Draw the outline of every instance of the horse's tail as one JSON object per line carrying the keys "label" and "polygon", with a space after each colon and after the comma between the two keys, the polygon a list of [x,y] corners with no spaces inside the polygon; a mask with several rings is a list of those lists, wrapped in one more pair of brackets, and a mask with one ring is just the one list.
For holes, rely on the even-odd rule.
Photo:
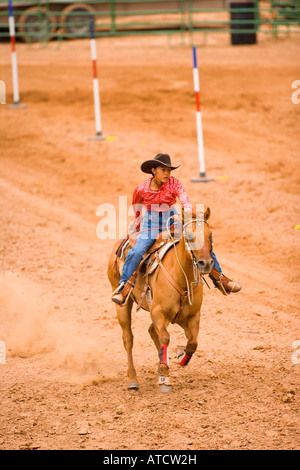
{"label": "horse's tail", "polygon": [[115,252],[115,256],[112,262],[109,264],[108,269],[108,275],[110,272],[115,279],[118,277],[119,270],[118,269],[118,258],[120,258],[120,255],[123,247],[128,238],[128,235],[126,238],[122,240],[117,249]]}
{"label": "horse's tail", "polygon": [[116,256],[112,263],[108,266],[107,272],[108,276],[110,273],[115,278],[117,278],[119,273],[118,266],[118,256]]}
{"label": "horse's tail", "polygon": [[116,257],[114,262],[113,265],[113,275],[116,279],[117,278],[119,273],[118,266],[118,257]]}

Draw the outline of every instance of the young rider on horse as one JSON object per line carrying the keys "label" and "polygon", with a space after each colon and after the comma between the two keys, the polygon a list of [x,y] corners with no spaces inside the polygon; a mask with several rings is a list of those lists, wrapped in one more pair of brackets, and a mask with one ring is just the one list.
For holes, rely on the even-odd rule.
{"label": "young rider on horse", "polygon": [[[123,304],[128,294],[132,287],[132,283],[129,280],[133,273],[136,271],[146,252],[154,243],[158,234],[164,229],[170,217],[176,216],[177,212],[174,206],[178,198],[185,212],[192,212],[192,206],[187,194],[179,180],[171,176],[171,171],[179,167],[172,166],[170,156],[168,155],[159,153],[154,159],[145,161],[141,166],[141,170],[146,173],[153,175],[137,187],[133,194],[133,206],[135,213],[134,227],[139,234],[133,248],[129,251],[123,267],[118,289],[113,295],[112,300],[119,305]],[[211,256],[214,262],[214,266],[211,271],[210,277],[216,286],[224,293],[224,288],[226,293],[235,292],[239,292],[242,287],[237,283],[230,280],[223,274],[215,254],[211,251]],[[141,221],[141,212],[143,206],[147,209]]]}

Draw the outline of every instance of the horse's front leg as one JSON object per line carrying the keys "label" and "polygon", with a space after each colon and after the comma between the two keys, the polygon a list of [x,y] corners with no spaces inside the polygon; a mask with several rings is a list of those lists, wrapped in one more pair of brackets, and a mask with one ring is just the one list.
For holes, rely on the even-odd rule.
{"label": "horse's front leg", "polygon": [[169,367],[168,348],[170,340],[170,336],[167,330],[167,321],[164,315],[158,307],[151,310],[152,324],[149,329],[149,332],[157,348],[159,356],[159,362],[158,371],[160,375],[159,380],[159,385],[161,393],[169,393],[172,388],[170,383],[169,372]]}
{"label": "horse's front leg", "polygon": [[200,312],[196,312],[198,313],[193,316],[189,317],[183,322],[179,324],[184,329],[187,340],[186,347],[177,347],[177,357],[178,361],[181,366],[186,366],[197,349],[198,345],[198,337],[200,321]]}
{"label": "horse's front leg", "polygon": [[123,342],[125,349],[127,353],[128,369],[128,373],[129,383],[128,389],[137,390],[139,387],[137,379],[135,367],[134,367],[132,350],[133,348],[133,335],[131,327],[131,313],[133,302],[130,297],[127,302],[124,306],[116,306],[118,318],[119,323],[122,329],[123,335]]}

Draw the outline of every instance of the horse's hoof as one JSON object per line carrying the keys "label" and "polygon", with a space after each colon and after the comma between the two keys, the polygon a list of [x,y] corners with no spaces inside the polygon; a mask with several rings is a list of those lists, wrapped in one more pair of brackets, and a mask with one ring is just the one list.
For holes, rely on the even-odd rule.
{"label": "horse's hoof", "polygon": [[160,392],[164,394],[167,394],[171,392],[172,390],[172,386],[170,385],[160,384],[162,385],[159,385]]}
{"label": "horse's hoof", "polygon": [[171,392],[172,388],[169,377],[165,377],[161,375],[159,379],[159,386],[160,392],[166,394]]}
{"label": "horse's hoof", "polygon": [[139,384],[138,386],[137,382],[133,381],[130,381],[130,383],[128,387],[128,390],[138,390],[139,388]]}

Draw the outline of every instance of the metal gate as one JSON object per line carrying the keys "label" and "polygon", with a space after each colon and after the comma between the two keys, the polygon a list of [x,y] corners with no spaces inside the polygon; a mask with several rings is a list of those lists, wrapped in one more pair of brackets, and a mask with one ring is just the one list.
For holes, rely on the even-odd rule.
{"label": "metal gate", "polygon": [[[125,1],[91,0],[72,1],[68,0],[41,0],[33,2],[25,2],[21,0],[13,0],[13,5],[16,28],[16,36],[26,42],[47,41],[54,39],[83,38],[89,37],[90,20],[94,20],[96,37],[128,35],[153,34],[183,34],[188,32],[192,37],[194,33],[231,33],[249,34],[249,21],[241,19],[237,20],[232,18],[233,2],[235,12],[246,12],[242,2],[226,0],[150,0],[146,1],[134,0]],[[289,33],[294,32],[300,32],[300,0],[288,1],[266,1],[254,0],[248,11],[253,11],[252,31],[256,33],[270,33],[275,36],[283,30]],[[0,38],[9,37],[8,24],[7,0],[0,0]]]}

